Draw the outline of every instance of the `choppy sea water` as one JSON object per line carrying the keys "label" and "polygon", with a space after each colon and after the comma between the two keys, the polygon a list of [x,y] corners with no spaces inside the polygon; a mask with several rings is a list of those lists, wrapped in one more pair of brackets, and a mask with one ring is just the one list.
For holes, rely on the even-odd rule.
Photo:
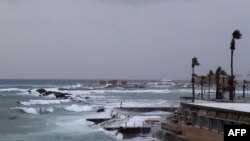
{"label": "choppy sea water", "polygon": [[[53,140],[62,141],[80,141],[84,140],[93,141],[112,141],[123,140],[122,137],[114,132],[109,132],[104,130],[99,126],[87,121],[86,118],[95,117],[109,117],[113,107],[119,107],[122,100],[122,104],[124,107],[143,106],[167,106],[179,103],[179,96],[191,96],[191,88],[182,88],[176,87],[165,89],[153,89],[139,88],[135,89],[113,88],[92,88],[92,84],[99,82],[94,80],[0,80],[0,140],[15,141],[15,140],[36,141],[49,141]],[[44,88],[47,90],[64,92],[72,94],[71,99],[56,99],[52,96],[44,97],[40,97],[36,90],[39,88]],[[105,108],[105,113],[99,113],[95,111],[99,108]],[[151,138],[135,138],[130,140],[151,140]],[[144,83],[143,81],[135,81],[137,82]],[[31,94],[27,91],[31,89]],[[86,85],[90,87],[82,87]]]}

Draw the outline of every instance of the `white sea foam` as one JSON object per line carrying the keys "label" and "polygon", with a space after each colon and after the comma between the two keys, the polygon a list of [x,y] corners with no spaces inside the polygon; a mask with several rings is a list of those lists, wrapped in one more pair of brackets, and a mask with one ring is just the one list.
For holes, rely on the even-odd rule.
{"label": "white sea foam", "polygon": [[116,93],[120,94],[119,93],[121,94],[126,93],[139,93],[137,94],[144,93],[169,93],[169,90],[167,89],[148,89],[144,90],[138,89],[133,90],[123,89],[115,90],[117,89],[110,90],[106,90],[102,89],[100,90],[67,90],[63,91],[65,92],[77,95],[96,94],[103,94]]}
{"label": "white sea foam", "polygon": [[0,92],[12,92],[10,91],[19,92],[26,92],[29,90],[27,89],[12,88],[2,88],[1,90],[0,88]]}
{"label": "white sea foam", "polygon": [[[192,89],[185,88],[187,89],[173,89],[169,90],[169,93],[192,93]],[[198,88],[196,88],[195,91],[195,93],[200,93],[200,89]],[[211,93],[215,93],[215,90],[210,90]],[[208,92],[208,90],[205,91]]]}
{"label": "white sea foam", "polygon": [[28,106],[31,105],[44,105],[55,104],[68,103],[72,101],[68,99],[64,99],[66,100],[34,100],[24,101],[20,102],[20,104]]}
{"label": "white sea foam", "polygon": [[121,90],[103,90],[105,91],[101,93],[169,93],[169,90],[167,89],[154,89],[140,90],[136,89],[138,90],[130,90],[125,89]]}
{"label": "white sea foam", "polygon": [[[125,107],[158,107],[169,106],[173,106],[173,104],[176,104],[170,101],[164,100],[139,100],[135,101],[122,101],[122,106]],[[114,102],[114,101],[109,103],[105,103],[105,107],[111,108],[116,107],[120,107],[121,105],[121,101],[116,101]]]}
{"label": "white sea foam", "polygon": [[73,112],[77,112],[90,111],[94,109],[90,106],[84,105],[85,106],[74,104],[72,104],[72,105],[64,107],[65,110]]}
{"label": "white sea foam", "polygon": [[49,112],[50,113],[54,112],[54,109],[51,107],[48,108],[43,111],[45,112]]}
{"label": "white sea foam", "polygon": [[58,88],[43,88],[47,91],[52,91],[59,92]]}
{"label": "white sea foam", "polygon": [[81,88],[83,85],[79,83],[75,83],[77,84],[64,86],[61,88],[70,89],[74,89]]}
{"label": "white sea foam", "polygon": [[53,132],[57,134],[61,134],[74,135],[72,136],[73,138],[75,134],[76,135],[84,136],[86,134],[92,133],[96,132],[96,129],[92,128],[91,128],[87,125],[90,125],[90,122],[85,119],[84,117],[80,116],[60,116],[52,123],[56,125],[54,129],[51,131],[50,129],[50,132]]}
{"label": "white sea foam", "polygon": [[20,109],[22,112],[30,114],[41,114],[50,113],[54,112],[54,109],[51,107],[41,107],[37,108],[29,107],[16,107],[12,109]]}
{"label": "white sea foam", "polygon": [[17,108],[24,112],[30,114],[39,114],[36,108],[29,108],[19,107],[21,108]]}
{"label": "white sea foam", "polygon": [[[99,94],[113,94],[111,93],[120,94],[125,94],[123,93],[131,94],[135,93],[136,94],[142,94],[146,93],[159,94],[176,93],[192,93],[192,89],[190,88],[180,88],[182,89],[177,88],[175,89],[131,89],[133,90],[129,89],[99,89],[81,90],[64,90],[61,92],[71,93],[69,94],[78,95],[82,95]],[[196,88],[195,91],[196,93],[200,93],[200,89]],[[60,91],[58,89],[54,89],[54,88],[50,90],[56,91]],[[211,88],[211,92],[213,93],[216,91],[212,89]],[[238,91],[241,92],[242,94],[242,91]],[[247,94],[247,91],[246,92]]]}
{"label": "white sea foam", "polygon": [[123,123],[122,126],[143,126],[145,121],[145,120],[150,119],[159,119],[162,117],[158,116],[133,116],[132,118],[128,119],[129,120],[125,123],[127,124]]}
{"label": "white sea foam", "polygon": [[72,96],[72,99],[77,102],[86,102],[86,98],[85,97],[77,96]]}
{"label": "white sea foam", "polygon": [[[175,89],[173,90],[169,91],[172,93],[192,93],[192,89]],[[197,92],[198,92],[198,91],[197,90]]]}
{"label": "white sea foam", "polygon": [[144,115],[148,115],[146,116],[153,115],[159,115],[157,116],[164,115],[168,115],[173,114],[171,112],[159,111],[155,111],[151,112],[147,112],[142,114]]}
{"label": "white sea foam", "polygon": [[[56,89],[58,90],[53,90],[51,91],[60,92],[67,93],[75,95],[81,95],[86,94],[90,94],[89,90],[60,90]],[[46,88],[46,90],[47,90],[47,89]]]}
{"label": "white sea foam", "polygon": [[54,99],[57,97],[53,94],[49,94],[51,95],[45,96],[45,98]]}

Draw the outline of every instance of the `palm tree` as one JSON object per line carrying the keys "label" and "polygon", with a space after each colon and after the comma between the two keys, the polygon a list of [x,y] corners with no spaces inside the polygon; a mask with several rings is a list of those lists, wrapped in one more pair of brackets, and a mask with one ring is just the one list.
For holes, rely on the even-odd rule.
{"label": "palm tree", "polygon": [[247,87],[248,83],[245,79],[243,82],[243,98],[245,98],[245,90]]}
{"label": "palm tree", "polygon": [[220,82],[220,76],[222,75],[226,75],[226,72],[219,66],[216,70],[215,74],[216,78],[216,99],[221,99],[222,97],[222,93],[218,90],[220,90],[220,85],[219,80]]}
{"label": "palm tree", "polygon": [[193,90],[192,98],[192,102],[194,102],[195,94],[195,90],[194,86],[195,82],[195,75],[194,70],[195,66],[199,66],[200,64],[198,61],[197,57],[193,57],[192,60],[192,66],[191,64],[192,70],[192,82],[191,80],[192,84],[192,92]]}
{"label": "palm tree", "polygon": [[231,53],[231,77],[229,83],[230,89],[229,94],[229,98],[232,102],[234,96],[234,92],[235,88],[234,83],[233,66],[233,55],[235,48],[235,38],[236,40],[241,39],[242,34],[241,34],[239,30],[235,30],[232,34],[232,38],[230,47]]}
{"label": "palm tree", "polygon": [[208,96],[209,101],[210,99],[210,94],[211,80],[211,76],[215,75],[214,74],[212,70],[210,70],[208,74],[208,88],[209,86],[208,91],[209,95]]}
{"label": "palm tree", "polygon": [[204,92],[203,94],[204,88],[203,90],[204,83],[206,83],[205,79],[207,78],[205,76],[201,76],[200,84],[201,86],[201,100],[203,100],[203,98]]}

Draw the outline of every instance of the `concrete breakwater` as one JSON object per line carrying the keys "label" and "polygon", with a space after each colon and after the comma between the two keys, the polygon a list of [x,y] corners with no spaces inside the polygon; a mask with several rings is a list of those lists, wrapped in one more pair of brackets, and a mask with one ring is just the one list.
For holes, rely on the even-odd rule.
{"label": "concrete breakwater", "polygon": [[176,133],[160,130],[155,130],[157,131],[152,131],[153,133],[152,132],[152,137],[156,138],[162,141],[193,141],[183,136],[175,134]]}

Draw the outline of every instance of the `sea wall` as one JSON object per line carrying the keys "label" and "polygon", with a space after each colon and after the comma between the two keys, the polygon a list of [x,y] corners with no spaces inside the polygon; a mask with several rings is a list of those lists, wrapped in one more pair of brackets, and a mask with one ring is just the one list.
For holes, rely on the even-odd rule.
{"label": "sea wall", "polygon": [[152,131],[152,137],[156,138],[162,141],[193,141],[183,136],[177,135],[174,133],[166,131],[160,130],[155,130],[157,131]]}
{"label": "sea wall", "polygon": [[122,127],[124,128],[119,128],[118,131],[119,132],[123,134],[123,138],[126,139],[127,139],[140,136],[145,136],[150,132],[151,128],[149,127],[124,127],[126,128]]}

